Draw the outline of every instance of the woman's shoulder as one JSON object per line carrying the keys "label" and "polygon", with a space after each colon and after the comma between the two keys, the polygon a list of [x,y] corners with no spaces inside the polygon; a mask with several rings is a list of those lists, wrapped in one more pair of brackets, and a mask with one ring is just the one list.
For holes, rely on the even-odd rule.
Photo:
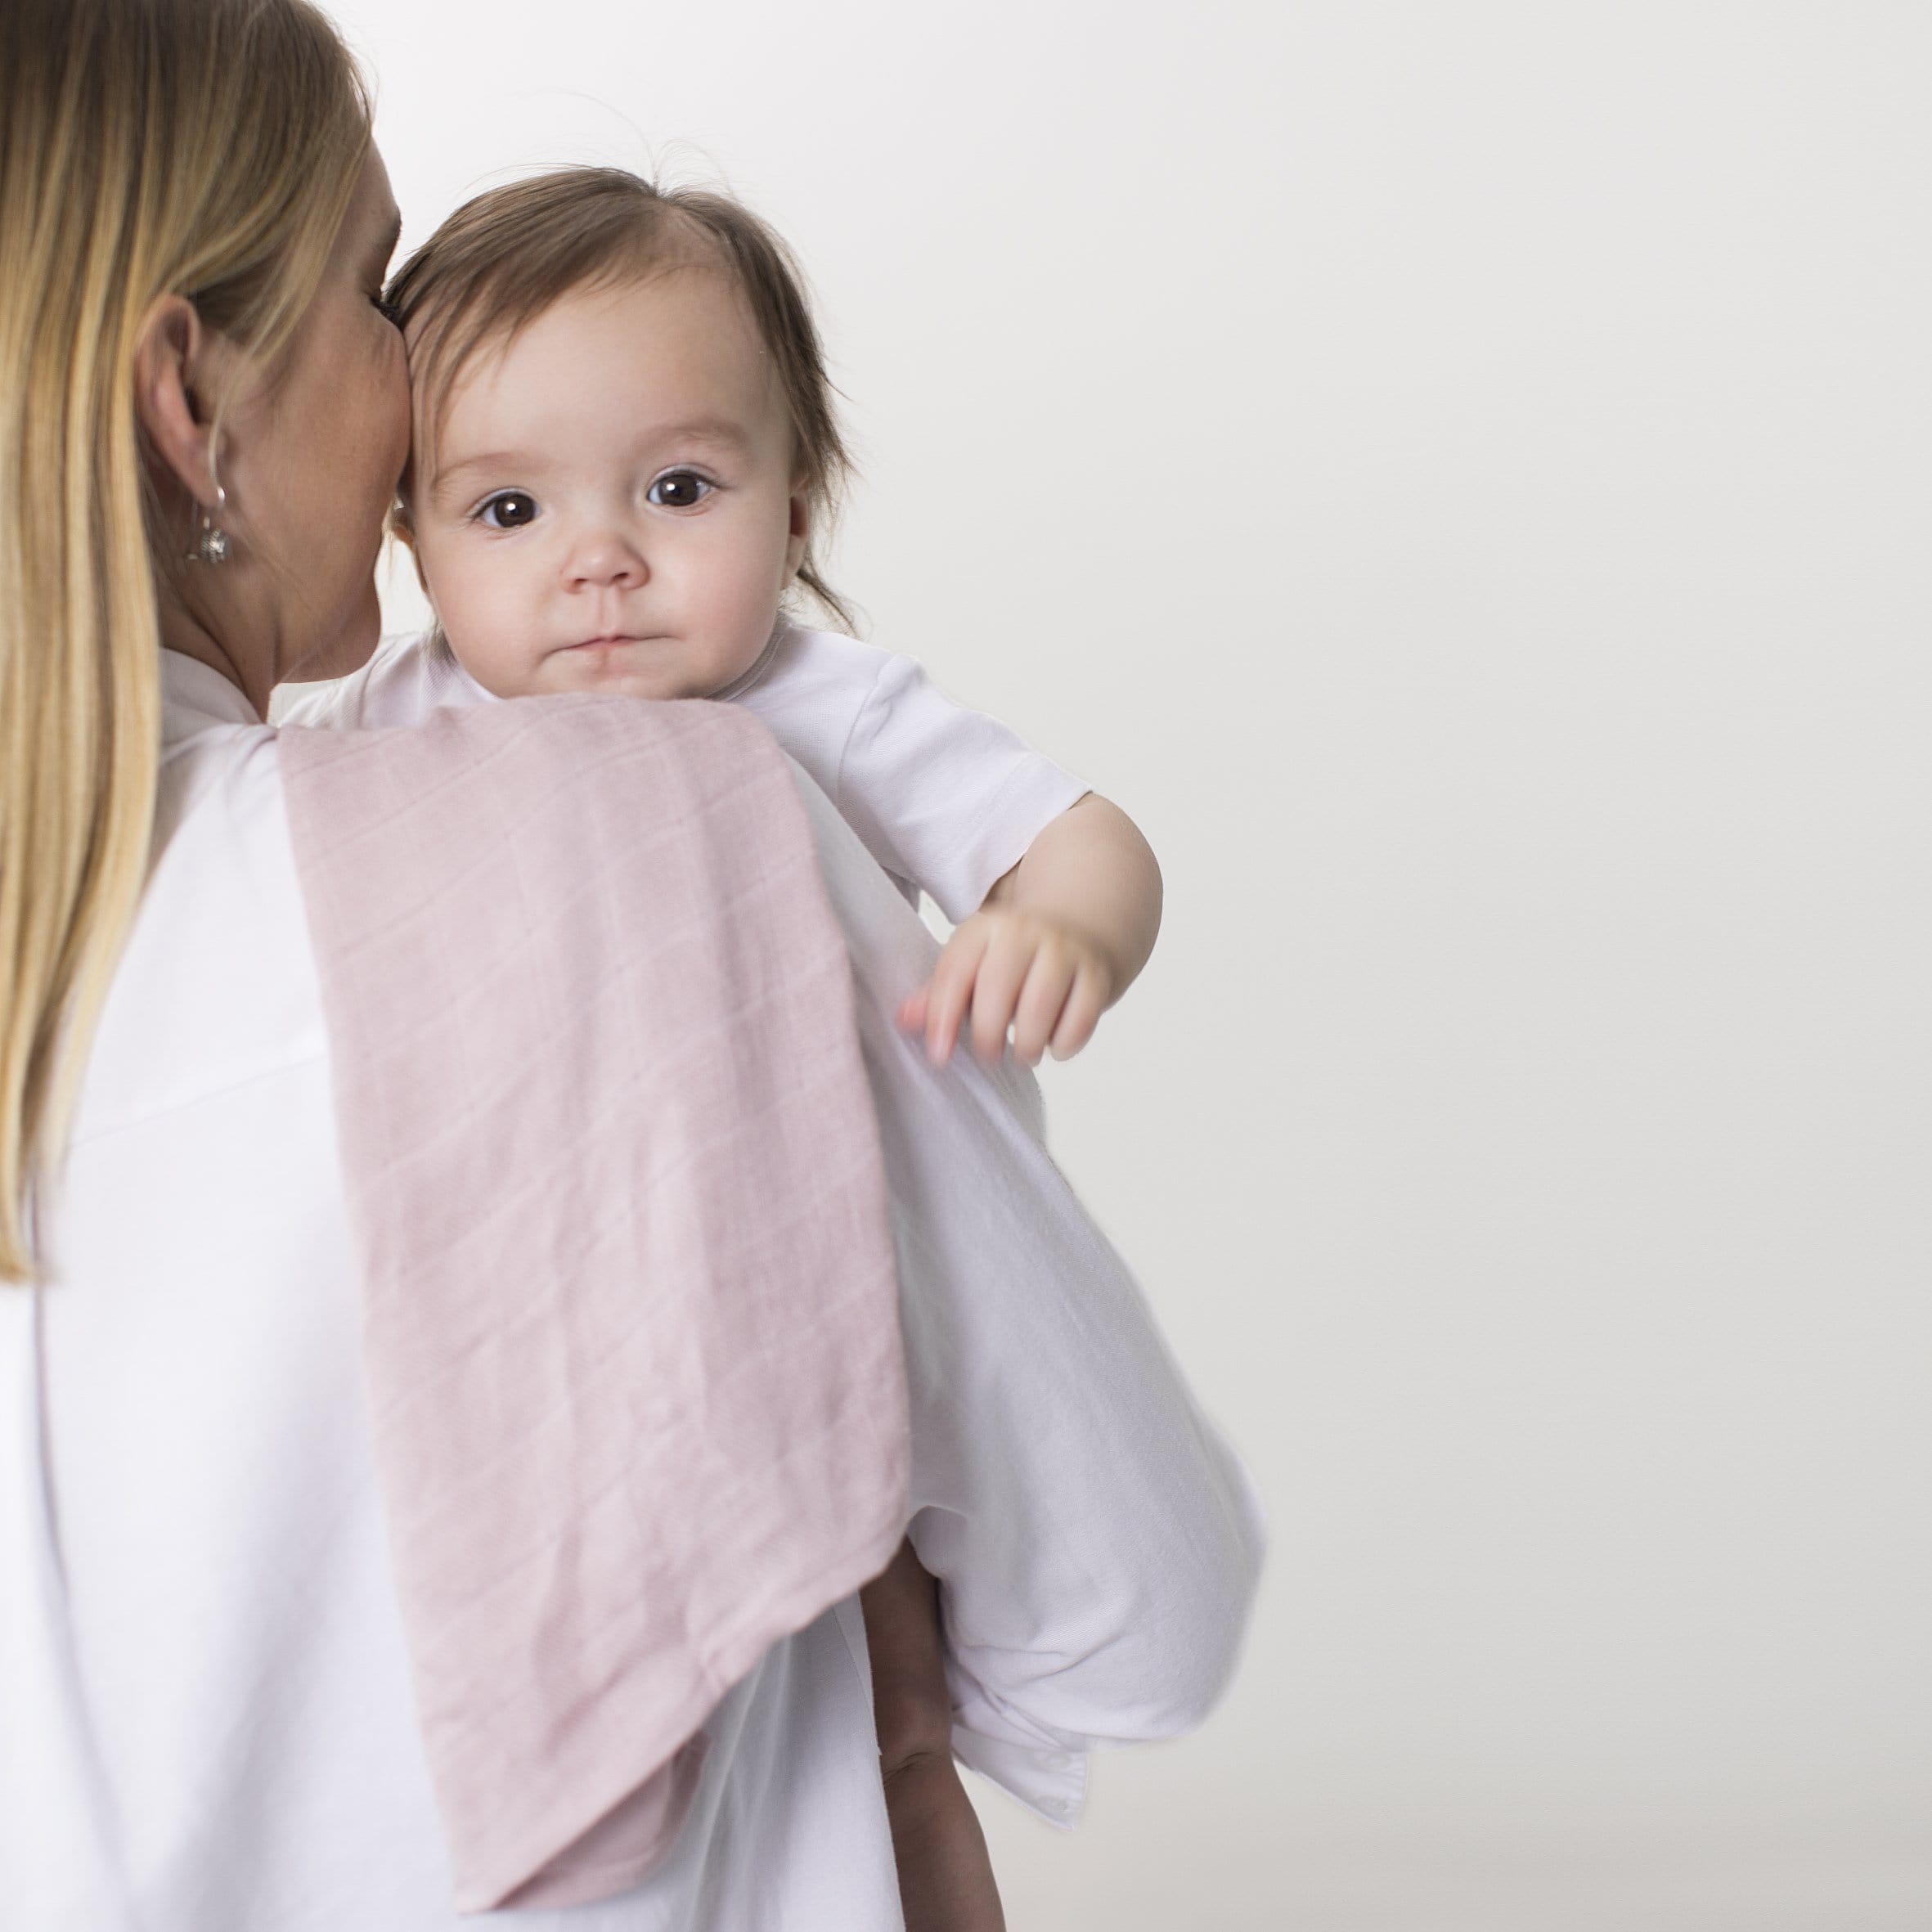
{"label": "woman's shoulder", "polygon": [[487,695],[468,677],[434,631],[395,634],[384,639],[366,664],[341,679],[282,685],[275,693],[270,716],[275,723],[321,729],[384,728],[417,723],[437,709],[474,708],[487,703]]}
{"label": "woman's shoulder", "polygon": [[573,693],[465,707],[437,707],[387,727],[283,728],[280,741],[281,772],[303,850],[303,829],[330,844],[361,842],[375,862],[410,820],[410,847],[472,845],[481,850],[532,847],[535,827],[561,819],[574,825],[580,845],[613,814],[634,831],[639,811],[650,806],[656,824],[667,804],[687,800],[694,808],[743,788],[762,764],[772,782],[789,785],[784,762],[768,729],[734,708],[696,700],[666,702]]}

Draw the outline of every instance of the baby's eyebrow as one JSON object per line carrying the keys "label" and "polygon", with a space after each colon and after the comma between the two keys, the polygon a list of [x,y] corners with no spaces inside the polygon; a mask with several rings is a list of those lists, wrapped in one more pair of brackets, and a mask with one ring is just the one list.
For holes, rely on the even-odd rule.
{"label": "baby's eyebrow", "polygon": [[676,425],[652,433],[652,443],[706,442],[726,444],[742,448],[748,446],[752,439],[741,425],[727,418],[702,418]]}
{"label": "baby's eyebrow", "polygon": [[472,470],[492,470],[506,473],[534,469],[535,465],[526,452],[487,452],[461,457],[454,462],[438,464],[432,487],[432,493],[439,497],[452,493],[453,483]]}

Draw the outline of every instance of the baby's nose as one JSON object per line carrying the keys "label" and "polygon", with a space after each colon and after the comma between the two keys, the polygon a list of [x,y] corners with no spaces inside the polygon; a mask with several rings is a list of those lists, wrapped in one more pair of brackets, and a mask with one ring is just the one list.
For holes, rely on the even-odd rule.
{"label": "baby's nose", "polygon": [[586,532],[573,548],[565,569],[568,582],[589,587],[635,587],[647,581],[649,573],[640,550],[613,530]]}

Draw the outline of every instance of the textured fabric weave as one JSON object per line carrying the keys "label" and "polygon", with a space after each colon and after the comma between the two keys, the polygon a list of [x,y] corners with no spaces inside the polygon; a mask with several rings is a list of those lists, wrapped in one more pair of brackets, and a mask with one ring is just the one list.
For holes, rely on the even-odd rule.
{"label": "textured fabric weave", "polygon": [[459,1908],[582,1903],[635,1885],[673,1841],[699,1767],[706,1714],[773,1640],[801,1628],[882,1567],[906,1525],[906,1386],[878,1132],[854,1030],[847,951],[825,901],[790,771],[761,726],[723,706],[564,698],[440,713],[411,730],[283,731],[280,749],[292,834],[321,972],[344,1166],[365,1283],[365,1360],[425,1745],[449,1842]]}

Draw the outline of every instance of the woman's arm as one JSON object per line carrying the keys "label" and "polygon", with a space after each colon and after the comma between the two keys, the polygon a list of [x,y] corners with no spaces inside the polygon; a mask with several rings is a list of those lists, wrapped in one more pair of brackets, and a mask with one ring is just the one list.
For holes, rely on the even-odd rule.
{"label": "woman's arm", "polygon": [[890,1021],[900,1002],[931,974],[935,944],[827,800],[802,784],[825,880],[853,958],[862,1049],[878,1115],[896,1234],[914,1445],[912,1538],[923,1566],[942,1585],[959,1755],[1048,1817],[1067,1823],[1079,1812],[1085,1750],[1096,1742],[1170,1737],[1199,1723],[1223,1691],[1234,1666],[1256,1583],[1263,1532],[1246,1474],[1198,1411],[1137,1287],[1049,1160],[1030,1118],[1037,1095],[1027,1073],[964,1060],[940,1071]]}
{"label": "woman's arm", "polygon": [[871,1671],[880,1767],[907,1932],[1004,1932],[1004,1920],[983,1833],[959,1778],[953,1755],[951,1712],[937,1587],[907,1540],[883,1574],[860,1593]]}

